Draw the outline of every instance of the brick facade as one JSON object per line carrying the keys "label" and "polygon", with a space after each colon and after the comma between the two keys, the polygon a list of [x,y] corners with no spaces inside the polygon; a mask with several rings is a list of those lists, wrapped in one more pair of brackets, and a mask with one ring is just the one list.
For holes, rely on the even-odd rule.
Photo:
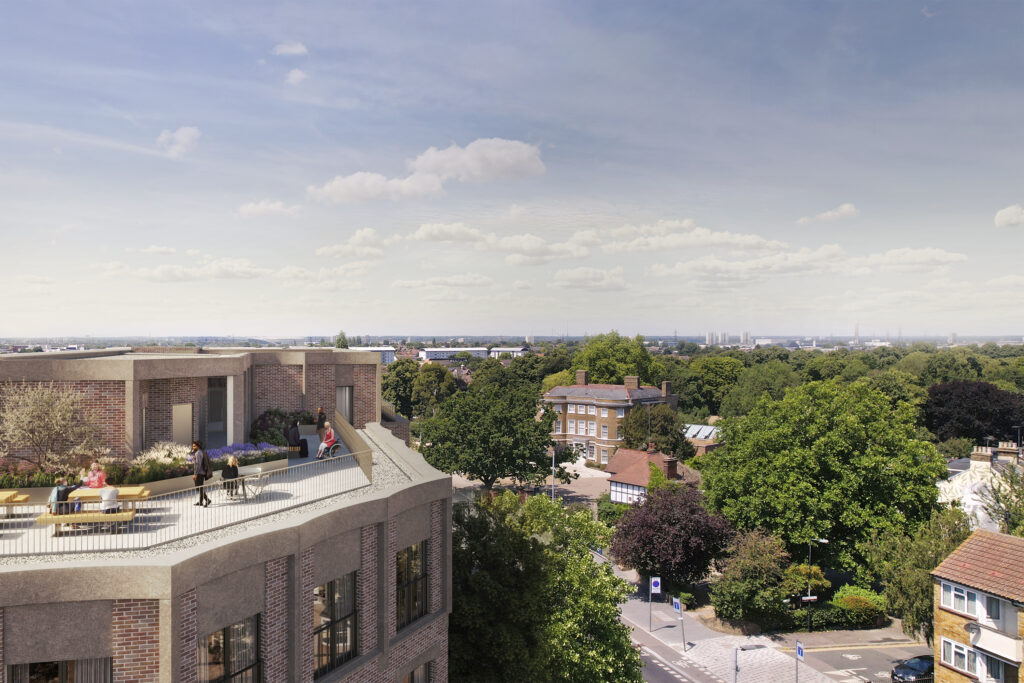
{"label": "brick facade", "polygon": [[428,611],[433,614],[443,607],[442,596],[442,570],[441,555],[443,547],[442,542],[442,523],[443,501],[434,501],[431,505],[431,533],[428,548],[427,567],[429,584],[428,595]]}
{"label": "brick facade", "polygon": [[306,402],[306,409],[314,413],[318,407],[323,407],[325,412],[329,417],[334,415],[336,404],[336,365],[308,365],[307,369]]}
{"label": "brick facade", "polygon": [[380,424],[391,432],[397,438],[401,440],[407,445],[410,443],[410,421],[400,416],[395,420],[385,419],[382,414]]}
{"label": "brick facade", "polygon": [[[941,583],[934,580],[933,587],[934,612],[933,617],[933,651],[935,666],[935,683],[972,683],[978,680],[977,678],[960,672],[942,663],[941,656],[941,644],[943,638],[971,647],[970,638],[964,629],[965,624],[974,620],[945,608],[941,607]],[[1018,681],[1018,668],[1004,662],[1003,682]],[[1024,633],[1024,610],[1018,610],[1018,633]]]}
{"label": "brick facade", "polygon": [[377,610],[378,540],[377,526],[369,525],[361,528],[361,566],[357,576],[358,637],[357,638],[359,653],[370,652],[377,648],[378,614]]}
{"label": "brick facade", "polygon": [[159,600],[133,600],[113,600],[111,637],[113,652],[113,683],[154,683],[159,680]]}
{"label": "brick facade", "polygon": [[313,592],[316,587],[314,583],[314,554],[312,548],[308,548],[300,555],[300,594],[299,617],[300,651],[300,680],[312,680],[315,668],[315,653],[313,640],[314,616]]}
{"label": "brick facade", "polygon": [[174,679],[179,683],[196,683],[198,676],[198,656],[197,645],[198,641],[197,624],[197,604],[196,591],[193,589],[183,594],[178,598],[179,626],[179,669],[178,676]]}
{"label": "brick facade", "polygon": [[192,438],[205,440],[206,413],[207,407],[206,377],[181,378],[148,380],[140,382],[145,417],[143,449],[150,448],[154,443],[173,440],[172,409],[173,405],[187,403],[192,404]]}
{"label": "brick facade", "polygon": [[397,522],[391,519],[388,523],[387,542],[387,552],[385,556],[387,563],[387,570],[385,574],[386,592],[384,607],[387,611],[387,636],[389,640],[396,634],[397,626],[396,601],[397,557]]}
{"label": "brick facade", "polygon": [[356,429],[362,429],[369,423],[378,422],[378,414],[377,399],[379,390],[378,373],[379,365],[354,365],[353,370],[353,424]]}
{"label": "brick facade", "polygon": [[379,680],[387,681],[400,680],[403,675],[412,671],[415,667],[414,661],[416,656],[433,647],[443,646],[442,650],[445,654],[442,663],[440,658],[430,663],[431,683],[447,683],[447,648],[448,616],[444,615],[426,626],[418,629],[400,642],[389,651],[388,664],[383,677]]}
{"label": "brick facade", "polygon": [[271,408],[275,408],[290,412],[303,410],[303,367],[299,365],[257,365],[253,367],[254,397],[254,419]]}
{"label": "brick facade", "polygon": [[260,629],[260,656],[263,667],[263,680],[267,683],[285,683],[288,679],[288,643],[291,630],[289,626],[289,557],[280,557],[265,563],[265,606],[259,617]]}

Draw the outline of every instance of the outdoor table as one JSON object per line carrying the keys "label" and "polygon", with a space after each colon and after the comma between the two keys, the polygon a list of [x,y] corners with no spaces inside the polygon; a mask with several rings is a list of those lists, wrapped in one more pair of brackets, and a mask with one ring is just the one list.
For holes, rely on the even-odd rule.
{"label": "outdoor table", "polygon": [[[118,491],[117,502],[128,502],[133,510],[137,502],[148,500],[150,493],[144,486],[139,485],[137,486],[127,486],[115,487]],[[86,488],[82,487],[72,491],[68,496],[69,501],[88,503],[97,503],[101,502],[100,489]]]}

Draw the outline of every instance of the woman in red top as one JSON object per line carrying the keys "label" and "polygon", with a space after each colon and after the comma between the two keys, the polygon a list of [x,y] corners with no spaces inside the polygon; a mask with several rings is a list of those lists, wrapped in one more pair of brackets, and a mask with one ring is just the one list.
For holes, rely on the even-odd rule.
{"label": "woman in red top", "polygon": [[106,477],[105,473],[100,466],[98,462],[93,462],[90,471],[85,478],[85,485],[89,488],[98,489],[103,488],[106,484]]}
{"label": "woman in red top", "polygon": [[329,421],[325,423],[325,429],[326,431],[324,439],[320,445],[317,456],[318,459],[322,459],[326,450],[330,449],[336,442],[336,435]]}

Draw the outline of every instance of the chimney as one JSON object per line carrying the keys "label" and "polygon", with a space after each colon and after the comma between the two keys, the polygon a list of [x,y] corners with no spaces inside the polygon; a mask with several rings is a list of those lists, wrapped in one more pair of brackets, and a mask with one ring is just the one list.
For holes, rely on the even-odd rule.
{"label": "chimney", "polygon": [[671,393],[671,381],[663,381],[661,385],[661,392],[663,397],[668,397]]}
{"label": "chimney", "polygon": [[991,467],[994,457],[992,449],[984,446],[975,446],[970,457],[971,460],[970,467],[972,469]]}
{"label": "chimney", "polygon": [[648,445],[648,453],[654,453],[656,452],[655,443],[651,441]]}
{"label": "chimney", "polygon": [[662,469],[666,477],[670,480],[674,480],[678,478],[678,461],[675,457],[667,456],[663,460],[663,464]]}
{"label": "chimney", "polygon": [[1018,453],[1018,448],[1016,442],[999,442],[997,450],[998,459],[1004,461],[1011,462],[1016,460]]}
{"label": "chimney", "polygon": [[624,385],[626,390],[635,390],[639,388],[639,376],[624,376]]}
{"label": "chimney", "polygon": [[576,371],[576,385],[588,385],[588,374],[587,370],[581,369]]}

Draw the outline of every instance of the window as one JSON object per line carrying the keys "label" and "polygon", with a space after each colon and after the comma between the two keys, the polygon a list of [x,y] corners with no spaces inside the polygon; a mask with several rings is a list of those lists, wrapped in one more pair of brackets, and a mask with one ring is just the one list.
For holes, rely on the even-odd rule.
{"label": "window", "polygon": [[402,683],[429,683],[430,679],[429,672],[429,667],[426,663],[421,665],[407,675],[402,679]]}
{"label": "window", "polygon": [[942,641],[941,656],[942,662],[957,669],[973,674],[977,674],[977,653],[973,650],[959,643],[943,638]]}
{"label": "window", "polygon": [[942,583],[941,598],[941,605],[959,612],[975,616],[977,616],[977,608],[978,596],[976,592],[954,585]]}
{"label": "window", "polygon": [[607,418],[608,416],[608,409],[602,407],[600,411],[601,417],[603,418]]}
{"label": "window", "polygon": [[314,677],[318,678],[356,656],[356,573],[352,572],[341,578],[329,582],[314,589],[313,596],[314,601],[313,632],[315,659],[315,668]]}
{"label": "window", "polygon": [[578,414],[586,414],[586,406],[581,404],[579,404],[577,410]]}
{"label": "window", "polygon": [[618,408],[617,411],[617,415],[616,415],[618,419],[624,418],[625,412],[624,408]]}
{"label": "window", "polygon": [[399,551],[396,555],[396,626],[399,630],[427,613],[427,592],[428,578],[426,568],[426,540]]}
{"label": "window", "polygon": [[554,412],[558,413],[562,413],[562,405],[558,404],[553,405]]}
{"label": "window", "polygon": [[571,434],[575,434],[576,432],[576,427],[575,429],[576,421],[573,419],[569,419],[568,422],[568,433]]}
{"label": "window", "polygon": [[553,433],[557,434],[561,433],[561,421],[556,419],[553,423]]}
{"label": "window", "polygon": [[992,596],[986,596],[986,610],[988,618],[993,621],[1000,621],[1000,599]]}
{"label": "window", "polygon": [[113,682],[112,665],[112,658],[101,658],[60,661],[13,665],[8,668],[8,683],[109,683]]}
{"label": "window", "polygon": [[608,449],[602,448],[601,451],[601,461],[604,465],[608,463]]}
{"label": "window", "polygon": [[589,425],[589,435],[597,437],[596,421],[590,421],[588,427]]}
{"label": "window", "polygon": [[987,675],[990,680],[995,681],[1003,681],[1003,662],[1000,660],[988,655],[983,655],[983,658]]}
{"label": "window", "polygon": [[259,638],[258,615],[254,615],[248,618],[200,639],[198,645],[198,683],[220,683],[224,682],[255,683],[262,680],[261,663],[259,659]]}
{"label": "window", "polygon": [[595,415],[596,417],[596,406],[592,405],[591,404],[588,408],[589,415]]}
{"label": "window", "polygon": [[608,438],[608,426],[602,423],[601,428],[601,438],[606,439]]}
{"label": "window", "polygon": [[575,408],[576,408],[575,404],[568,404],[568,413],[576,414],[575,413]]}
{"label": "window", "polygon": [[616,439],[621,441],[622,437],[622,428],[623,427],[619,426],[616,429]]}

